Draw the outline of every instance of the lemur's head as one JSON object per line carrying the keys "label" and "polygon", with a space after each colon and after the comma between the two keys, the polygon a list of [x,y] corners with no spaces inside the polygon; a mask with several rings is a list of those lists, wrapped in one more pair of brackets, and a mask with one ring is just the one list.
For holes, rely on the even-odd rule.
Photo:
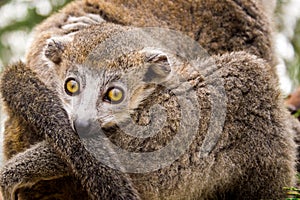
{"label": "lemur's head", "polygon": [[59,87],[61,98],[66,109],[74,126],[75,130],[81,133],[85,132],[88,133],[100,127],[108,127],[127,121],[131,115],[143,102],[147,98],[156,90],[157,84],[167,80],[171,72],[170,64],[167,56],[163,52],[147,51],[140,51],[131,53],[120,57],[115,60],[96,64],[91,62],[87,62],[79,64],[74,63],[68,66]]}
{"label": "lemur's head", "polygon": [[[57,91],[70,118],[73,127],[76,131],[87,135],[92,134],[98,129],[110,127],[120,123],[124,123],[136,109],[143,107],[143,103],[156,91],[167,82],[171,80],[174,67],[180,65],[176,57],[160,49],[146,47],[129,50],[121,51],[116,55],[111,55],[120,49],[116,46],[114,50],[108,48],[104,41],[107,37],[102,26],[101,31],[94,29],[97,33],[91,34],[90,30],[80,32],[75,35],[72,41],[63,45],[63,52],[58,60],[54,53],[47,51],[50,59],[54,64],[53,66],[58,77],[55,81],[51,81],[50,85]],[[59,41],[51,40],[51,47],[56,46],[60,47]]]}
{"label": "lemur's head", "polygon": [[[172,32],[164,32],[159,29],[139,29],[103,23],[99,26],[91,26],[72,35],[72,39],[62,40],[55,38],[50,41],[48,47],[45,47],[45,53],[46,57],[49,61],[49,67],[54,69],[53,73],[57,78],[48,79],[48,84],[57,91],[70,118],[71,123],[73,127],[79,134],[83,133],[86,135],[93,134],[102,128],[107,128],[126,123],[135,115],[142,110],[147,110],[148,115],[151,115],[150,109],[152,105],[160,103],[157,101],[167,102],[171,95],[174,101],[177,97],[172,91],[184,83],[188,87],[193,85],[192,80],[201,77],[198,71],[190,65],[189,58],[181,53],[188,49],[192,49],[186,54],[199,54],[197,47],[198,45],[193,46],[194,41],[187,42],[178,41],[185,36],[179,35],[176,40],[176,33]],[[162,122],[164,117],[160,115],[163,111],[159,110],[155,111]],[[170,35],[167,45],[162,35]],[[150,123],[151,119],[143,121],[141,124]],[[174,46],[176,50],[170,49]],[[140,116],[136,118],[144,118]]]}

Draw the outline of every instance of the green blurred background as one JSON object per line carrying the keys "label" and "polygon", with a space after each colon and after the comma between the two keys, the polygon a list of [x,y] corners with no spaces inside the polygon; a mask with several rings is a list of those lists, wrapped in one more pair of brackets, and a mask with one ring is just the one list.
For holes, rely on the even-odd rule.
{"label": "green blurred background", "polygon": [[22,59],[24,59],[25,50],[28,46],[30,41],[32,29],[43,20],[53,13],[58,11],[62,7],[66,4],[72,0],[0,0],[0,66],[2,67],[9,63]]}
{"label": "green blurred background", "polygon": [[[24,59],[25,51],[29,44],[33,27],[52,13],[57,11],[71,0],[0,0],[0,66],[1,68],[9,63],[22,59]],[[275,15],[273,19],[276,31],[275,30],[274,39],[279,60],[278,71],[281,83],[281,87],[284,94],[288,94],[289,93],[299,86],[300,80],[300,16],[300,0],[277,0],[277,6],[275,11]]]}

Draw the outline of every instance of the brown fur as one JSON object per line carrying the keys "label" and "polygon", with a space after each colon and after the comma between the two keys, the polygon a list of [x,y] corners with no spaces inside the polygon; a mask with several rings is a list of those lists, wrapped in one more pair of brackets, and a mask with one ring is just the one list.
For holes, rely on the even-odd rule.
{"label": "brown fur", "polygon": [[[46,40],[54,36],[60,36],[76,32],[79,28],[70,29],[64,30],[63,26],[70,23],[67,19],[71,16],[77,17],[92,14],[100,15],[105,21],[126,26],[147,27],[162,27],[180,31],[195,39],[209,54],[213,55],[222,54],[226,52],[239,51],[244,50],[266,60],[274,67],[276,62],[273,51],[270,17],[265,14],[265,7],[270,7],[270,2],[267,3],[259,1],[250,0],[226,0],[222,1],[216,0],[210,1],[204,0],[192,2],[179,0],[171,1],[165,0],[161,1],[143,0],[115,0],[109,1],[95,0],[73,1],[58,13],[52,16],[36,28],[36,36],[27,54],[27,62],[32,69],[37,71],[40,75],[49,76],[48,70],[49,66],[45,64],[44,59],[41,59],[41,53],[47,44]],[[275,70],[271,72],[275,74]],[[43,80],[47,78],[43,77]]]}
{"label": "brown fur", "polygon": [[[215,76],[203,76],[200,80],[194,77],[187,77],[195,87],[201,109],[200,129],[195,140],[187,152],[168,167],[146,174],[128,174],[130,178],[123,174],[104,172],[108,180],[120,177],[132,183],[141,199],[277,199],[283,197],[282,187],[293,185],[295,180],[295,146],[293,135],[286,122],[287,115],[283,107],[273,70],[274,59],[272,48],[269,23],[266,19],[261,5],[255,1],[201,1],[197,2],[181,1],[101,1],[86,0],[71,3],[59,13],[51,17],[38,27],[36,36],[27,56],[27,66],[38,74],[31,74],[20,62],[5,73],[8,78],[2,80],[3,84],[1,92],[11,114],[5,130],[5,156],[12,159],[2,171],[1,186],[5,195],[17,194],[22,195],[39,193],[43,194],[42,185],[52,186],[64,179],[71,184],[63,184],[58,191],[71,191],[68,195],[77,190],[80,180],[84,190],[78,190],[82,198],[114,199],[118,197],[94,189],[102,185],[110,185],[109,181],[101,183],[99,171],[87,170],[100,163],[93,160],[80,148],[80,154],[73,154],[71,150],[80,144],[75,138],[62,140],[61,134],[53,138],[48,130],[54,129],[49,124],[39,125],[47,117],[35,118],[37,104],[43,107],[44,102],[21,99],[32,94],[28,89],[20,90],[38,82],[42,88],[44,84],[53,89],[63,81],[65,71],[72,65],[82,63],[93,48],[104,39],[133,26],[154,26],[165,27],[181,31],[198,41],[209,53],[213,55],[217,65],[217,69],[209,69],[211,74],[217,74],[224,79],[226,94],[228,98],[226,120],[221,137],[217,145],[208,156],[200,159],[197,154],[205,136],[210,119],[210,111],[209,94],[215,92],[207,87]],[[179,111],[175,109],[176,101],[169,94],[159,95],[155,94],[145,101],[133,116],[136,121],[142,124],[148,120],[146,111],[155,102],[159,102],[166,108],[171,120],[159,135],[148,140],[140,140],[124,136],[112,127],[106,128],[108,134],[113,132],[110,139],[124,149],[146,151],[154,151],[170,141],[178,126]],[[58,47],[61,57],[50,51],[49,55],[50,61],[54,61],[53,67],[49,67],[49,59],[43,57],[43,53],[49,43],[45,40],[57,36],[67,35],[72,31],[61,28],[67,21],[69,15],[78,16],[86,15],[87,12],[101,15],[107,22],[89,25],[79,30],[73,30],[72,42],[62,42],[62,50]],[[48,171],[60,175],[64,178],[54,176],[49,181],[47,173],[41,176],[46,178],[43,183],[24,178],[33,176],[36,172],[17,167],[15,160],[19,160],[22,166],[30,158],[31,150],[39,156],[40,151],[34,149],[46,148],[46,156],[53,147],[60,153],[44,159],[34,159],[42,164],[54,163],[50,158],[54,159],[69,166],[68,170],[62,170],[60,165],[55,165]],[[19,95],[14,92],[15,76],[21,76],[34,81],[20,86]],[[61,121],[61,109],[47,114],[53,116],[53,121]],[[34,94],[34,97],[45,96],[50,99],[48,92],[42,91]],[[28,112],[17,102],[23,102],[29,108],[33,108],[32,112]],[[38,143],[36,147],[31,147],[23,153],[15,154],[28,148],[28,141],[32,145]],[[117,192],[123,186],[118,181],[114,186]],[[22,127],[24,118],[32,125]],[[56,91],[51,98],[57,99],[56,95],[60,96],[60,92]],[[13,172],[17,178],[9,184]],[[50,109],[54,101],[47,101]],[[28,187],[27,182],[34,182],[33,186]],[[45,144],[40,142],[45,139],[50,143]],[[135,66],[135,56],[131,60]],[[16,185],[17,190],[9,190]],[[40,109],[39,113],[49,109]],[[75,158],[82,158],[78,162]],[[67,133],[72,132],[66,128]],[[24,84],[24,79],[19,80]]]}
{"label": "brown fur", "polygon": [[[207,79],[196,84],[202,116],[200,130],[188,151],[170,166],[147,174],[130,174],[131,180],[142,199],[202,199],[215,198],[238,199],[269,198],[274,199],[283,197],[282,186],[294,185],[294,173],[295,145],[284,121],[286,114],[279,99],[279,93],[274,87],[273,81],[265,67],[265,63],[253,56],[243,53],[225,54],[221,58],[216,57],[218,73],[225,79],[225,87],[228,98],[226,121],[223,130],[222,136],[213,151],[206,157],[199,159],[197,148],[203,141],[203,137],[210,119],[210,106],[208,93],[214,92],[207,88],[205,83],[212,81],[213,77]],[[154,150],[158,147],[152,145],[154,140],[159,145],[169,141],[169,135],[173,133],[171,124],[159,134],[159,138],[154,137],[150,140],[140,141],[126,137],[116,133],[110,139],[123,148],[135,148],[134,144],[145,150]],[[7,166],[12,166],[5,170],[1,180],[2,184],[12,179],[9,174],[11,169],[18,180],[23,182],[24,176],[19,177],[19,173],[24,174],[23,168],[16,168],[16,163],[13,159]],[[169,96],[153,96],[150,101],[161,102],[165,107],[174,105],[175,101]],[[23,186],[16,190],[21,196],[26,191],[34,192],[38,186],[34,183],[34,187]],[[41,150],[38,150],[38,160],[30,158],[31,162],[53,163],[49,158],[41,159]],[[14,158],[23,162],[30,154],[19,154]],[[5,79],[5,89],[10,85],[15,86],[9,80]],[[56,175],[64,172],[55,167],[49,171],[57,170]],[[25,175],[31,177],[36,173],[26,171]],[[171,108],[170,113],[176,120],[176,113]],[[30,101],[24,100],[23,96],[19,95],[25,103],[31,105]],[[41,90],[34,97],[39,98],[43,90]],[[44,124],[43,127],[47,129],[51,125]],[[9,96],[4,92],[7,103]],[[145,105],[152,106],[146,100]],[[32,112],[26,112],[30,118]],[[57,110],[55,116],[61,115]],[[38,120],[34,120],[35,124],[44,118]],[[32,104],[39,105],[36,100]],[[14,76],[16,71],[10,71]],[[31,178],[26,183],[35,180]],[[21,108],[15,107],[17,112]],[[34,76],[29,78],[34,81]],[[56,184],[57,179],[53,179]],[[15,101],[17,98],[12,96]],[[131,145],[127,146],[129,141]],[[111,132],[108,128],[106,131]]]}

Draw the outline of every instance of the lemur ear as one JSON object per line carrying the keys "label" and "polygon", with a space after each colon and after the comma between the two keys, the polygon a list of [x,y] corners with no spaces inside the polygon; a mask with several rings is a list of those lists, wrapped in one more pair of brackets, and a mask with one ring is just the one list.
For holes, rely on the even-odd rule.
{"label": "lemur ear", "polygon": [[171,63],[169,59],[168,55],[161,51],[153,50],[146,50],[148,51],[144,51],[145,57],[146,68],[146,72],[144,76],[143,81],[148,82],[160,83],[164,81],[167,78],[171,71]]}
{"label": "lemur ear", "polygon": [[65,49],[66,43],[69,42],[69,38],[68,40],[67,38],[62,36],[63,37],[53,37],[47,40],[47,44],[44,50],[44,54],[46,57],[47,58],[55,64],[59,65],[62,59],[62,54]]}
{"label": "lemur ear", "polygon": [[64,47],[60,41],[56,41],[53,39],[49,39],[49,40],[45,49],[44,53],[46,57],[47,58],[51,61],[56,64],[59,64],[61,61],[61,55],[64,49]]}

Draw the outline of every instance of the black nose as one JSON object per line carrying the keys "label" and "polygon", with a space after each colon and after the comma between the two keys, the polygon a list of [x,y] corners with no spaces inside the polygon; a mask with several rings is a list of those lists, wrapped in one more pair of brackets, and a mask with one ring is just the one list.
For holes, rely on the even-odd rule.
{"label": "black nose", "polygon": [[97,132],[96,124],[95,121],[91,120],[84,120],[76,119],[74,122],[74,126],[75,130],[78,134],[81,137],[85,138],[89,138],[95,136]]}

